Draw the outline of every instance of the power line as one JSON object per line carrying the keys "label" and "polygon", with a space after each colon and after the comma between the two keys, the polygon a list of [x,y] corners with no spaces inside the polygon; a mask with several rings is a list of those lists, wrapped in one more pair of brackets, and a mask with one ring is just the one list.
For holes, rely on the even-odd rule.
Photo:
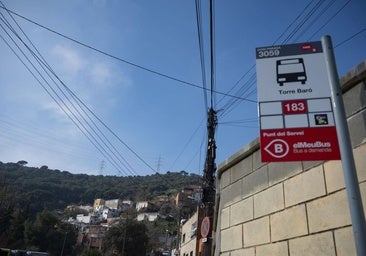
{"label": "power line", "polygon": [[[300,30],[304,25],[311,18],[321,5],[324,0],[320,0],[316,2],[313,0],[308,3],[296,17],[276,39],[272,45],[276,44],[289,30],[290,32],[281,44],[284,44],[294,37]],[[256,81],[255,74],[251,74],[254,75],[254,79],[249,79],[234,95],[238,96],[238,98],[247,98],[248,94],[243,97],[243,92],[247,90],[252,86],[254,86]],[[325,12],[329,10],[331,5],[333,5],[335,1],[328,3],[306,28],[304,28],[296,40],[308,30]],[[221,116],[225,115],[235,107],[234,104],[239,104],[239,102],[232,97],[223,107],[224,110],[220,113]],[[349,0],[333,15],[313,34],[309,40],[324,27],[348,5],[351,0]],[[230,93],[240,82],[245,77],[254,69],[255,65],[252,65],[248,70],[234,85],[228,92]],[[363,32],[362,30],[347,40],[350,40],[354,37]],[[250,93],[250,96],[256,91],[255,87]],[[298,21],[300,22],[290,31],[291,27],[293,27]],[[339,46],[346,42],[342,42],[341,44],[335,46]],[[220,101],[221,101],[226,97],[222,97]],[[243,88],[248,88],[244,91]],[[316,4],[312,7],[311,7],[314,3]],[[307,9],[309,11],[306,13]],[[304,17],[301,19],[302,15]],[[231,110],[226,110],[230,108]]]}
{"label": "power line", "polygon": [[[113,54],[105,52],[106,51],[101,50],[82,42],[69,36],[63,34],[45,26],[41,24],[23,16],[3,6],[0,6],[3,9],[29,22],[64,38],[73,42],[89,49],[116,60],[135,67],[140,69],[151,73],[177,82],[183,84],[193,87],[201,89],[210,90],[208,89],[193,83],[188,82],[178,78],[156,71],[153,70],[134,63],[113,55]],[[240,99],[246,101],[251,101],[249,100],[225,93],[214,90],[213,91],[216,95],[217,94]]]}
{"label": "power line", "polygon": [[[50,84],[40,72],[32,62],[25,54],[23,50],[21,49],[10,35],[0,23],[2,28],[17,47],[18,49],[23,55],[28,62],[38,74],[41,79],[46,83],[49,89],[37,78],[36,74],[31,71],[30,68],[15,51],[6,41],[4,37],[1,36],[2,38],[8,46],[23,64],[42,87],[57,104],[61,109],[78,128],[99,151],[106,157],[113,162],[112,165],[118,170],[122,169],[118,165],[115,160],[100,143],[88,129],[83,123],[87,124],[89,128],[91,128],[90,124],[86,121],[84,117],[70,100],[67,95],[63,92],[56,82],[50,76],[46,69],[44,64],[34,52],[30,48],[20,37],[15,31],[14,28],[10,27],[10,23],[1,18],[1,19],[10,29],[18,38],[31,53],[38,63],[62,93],[66,100],[67,99],[71,106],[69,107],[61,97]],[[99,139],[114,156],[116,156],[114,152],[109,148],[94,129],[92,129]],[[63,83],[56,75],[52,69],[51,73],[55,75],[60,82]],[[47,68],[50,69],[50,65],[46,65]],[[73,110],[69,108],[72,106]],[[82,120],[79,119],[81,116]],[[76,109],[76,113],[74,112]]]}
{"label": "power line", "polygon": [[178,160],[182,155],[187,148],[190,143],[191,143],[193,139],[196,135],[198,131],[199,131],[203,124],[203,120],[202,120],[198,127],[195,130],[191,136],[185,144],[180,152],[176,158],[173,162],[170,168],[171,169],[172,169]]}
{"label": "power line", "polygon": [[310,23],[304,30],[300,33],[299,34],[294,40],[295,42],[299,40],[301,37],[301,36],[305,34],[307,30],[308,30],[313,26],[315,22],[319,20],[319,18],[329,10],[331,6],[335,4],[336,0],[332,0],[334,1],[330,1],[318,14]]}
{"label": "power line", "polygon": [[351,1],[352,0],[348,0],[342,7],[327,20],[321,27],[312,34],[308,40],[310,40],[321,30],[327,25],[342,11]]}
{"label": "power line", "polygon": [[285,29],[280,35],[281,36],[278,36],[275,40],[272,45],[278,44],[277,43],[280,39],[281,37],[285,35],[286,32],[296,23],[305,12],[311,5],[315,0],[311,0],[313,1],[310,1],[296,17]]}
{"label": "power line", "polygon": [[214,109],[214,93],[213,93],[215,89],[215,66],[216,68],[215,61],[215,20],[214,1],[212,0],[210,2],[210,53],[211,51],[210,58],[210,62],[211,66],[210,71],[210,86],[211,84],[210,93],[210,103],[211,103],[210,107]]}
{"label": "power line", "polygon": [[290,33],[282,43],[283,44],[285,44],[289,42],[294,36],[314,14],[319,7],[321,6],[324,1],[325,0],[319,0],[311,9],[303,18],[300,22]]}
{"label": "power line", "polygon": [[[28,62],[38,74],[42,80],[46,83],[50,90],[40,81],[30,68],[15,51],[9,44],[4,37],[0,35],[3,40],[13,52],[42,87],[76,126],[98,150],[115,167],[118,172],[123,171],[122,164],[132,175],[137,174],[129,164],[100,129],[88,112],[97,120],[121,143],[142,162],[162,178],[166,182],[171,185],[166,179],[157,172],[140,156],[107,126],[93,111],[88,108],[56,74],[45,60],[31,41],[20,27],[14,20],[18,27],[26,37],[38,54],[38,55],[29,47],[1,13],[2,18],[1,19],[31,54],[46,74],[52,81],[63,95],[64,99],[60,96],[40,72],[19,46],[1,24],[1,26],[4,31],[13,42]],[[61,85],[61,86],[51,77],[51,73]],[[70,107],[65,103],[64,98],[70,103]],[[70,99],[66,92],[72,97]],[[62,86],[66,90],[62,91]],[[8,16],[11,16],[10,11]],[[53,95],[50,91],[54,93]]]}
{"label": "power line", "polygon": [[207,111],[208,107],[207,95],[206,74],[204,53],[203,42],[202,20],[201,9],[201,2],[200,0],[196,0],[195,2],[196,10],[196,22],[198,37],[199,48],[200,56],[201,73],[202,79],[204,97],[204,101],[205,111]]}
{"label": "power line", "polygon": [[364,28],[362,29],[356,33],[346,39],[342,41],[333,47],[336,48],[338,47],[341,46],[347,42],[351,40],[360,34],[361,34],[366,31],[366,28]]}

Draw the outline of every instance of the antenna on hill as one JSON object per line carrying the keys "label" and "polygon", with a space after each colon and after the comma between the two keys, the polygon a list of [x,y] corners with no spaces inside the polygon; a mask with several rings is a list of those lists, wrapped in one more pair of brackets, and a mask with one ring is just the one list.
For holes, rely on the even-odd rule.
{"label": "antenna on hill", "polygon": [[162,158],[160,154],[156,162],[156,169],[159,174],[160,170],[162,163]]}
{"label": "antenna on hill", "polygon": [[103,175],[103,174],[105,167],[105,160],[102,160],[99,167],[99,175]]}

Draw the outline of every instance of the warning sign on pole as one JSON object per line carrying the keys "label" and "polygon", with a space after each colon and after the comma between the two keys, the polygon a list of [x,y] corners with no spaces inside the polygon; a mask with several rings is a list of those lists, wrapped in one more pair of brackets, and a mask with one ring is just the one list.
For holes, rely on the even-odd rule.
{"label": "warning sign on pole", "polygon": [[263,162],[330,160],[340,159],[339,148],[333,111],[329,81],[321,41],[304,43],[256,48],[256,59],[260,132],[261,156]]}
{"label": "warning sign on pole", "polygon": [[207,238],[208,234],[209,236],[210,226],[210,221],[209,217],[204,217],[206,218],[203,218],[201,225],[201,234],[202,238]]}

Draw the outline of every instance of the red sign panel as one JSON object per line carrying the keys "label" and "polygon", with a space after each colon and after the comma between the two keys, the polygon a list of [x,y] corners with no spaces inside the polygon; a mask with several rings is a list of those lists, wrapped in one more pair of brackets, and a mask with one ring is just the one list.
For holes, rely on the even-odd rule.
{"label": "red sign panel", "polygon": [[316,160],[322,160],[326,159],[331,160],[335,160],[340,159],[340,155],[336,131],[335,127],[326,127],[322,128],[304,128],[282,129],[262,130],[260,135],[261,139],[261,154],[263,162],[301,161]]}

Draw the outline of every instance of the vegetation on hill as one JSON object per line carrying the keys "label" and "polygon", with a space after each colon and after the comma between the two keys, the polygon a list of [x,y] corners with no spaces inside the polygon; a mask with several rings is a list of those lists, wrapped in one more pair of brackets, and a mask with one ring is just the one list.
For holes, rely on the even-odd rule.
{"label": "vegetation on hill", "polygon": [[[146,176],[121,177],[113,176],[92,176],[84,174],[72,174],[66,171],[50,170],[46,165],[40,168],[26,167],[27,161],[20,161],[16,163],[0,163],[0,247],[23,249],[36,249],[48,251],[52,255],[56,255],[60,248],[60,243],[56,244],[51,248],[47,247],[48,242],[42,236],[62,238],[68,231],[68,237],[74,237],[71,233],[71,228],[59,222],[55,213],[61,214],[67,205],[74,204],[93,204],[95,198],[112,199],[128,199],[134,201],[146,200],[156,202],[161,198],[170,198],[174,196],[184,187],[201,184],[201,177],[194,174],[189,174],[184,171],[178,172],[169,172],[165,174],[157,174]],[[160,209],[161,214],[172,217],[172,221],[162,219],[161,223],[148,224],[150,248],[156,242],[158,235],[167,231],[177,232],[176,226],[178,214],[171,203],[165,202]],[[69,255],[70,244],[65,250],[65,255]]]}
{"label": "vegetation on hill", "polygon": [[25,166],[26,161],[20,161],[17,163],[4,163],[0,162],[0,181],[7,187],[12,189],[14,194],[12,196],[20,204],[27,205],[33,209],[47,209],[51,210],[58,209],[63,209],[70,204],[92,204],[95,198],[112,199],[118,198],[136,201],[147,200],[154,201],[155,198],[162,195],[173,196],[181,189],[186,186],[193,185],[197,185],[201,183],[201,177],[194,174],[189,174],[183,171],[179,172],[169,172],[165,174],[157,174],[145,176],[130,176],[126,177],[110,176],[94,176],[83,174],[72,174],[66,171],[51,170],[44,166],[40,168],[28,167]]}

